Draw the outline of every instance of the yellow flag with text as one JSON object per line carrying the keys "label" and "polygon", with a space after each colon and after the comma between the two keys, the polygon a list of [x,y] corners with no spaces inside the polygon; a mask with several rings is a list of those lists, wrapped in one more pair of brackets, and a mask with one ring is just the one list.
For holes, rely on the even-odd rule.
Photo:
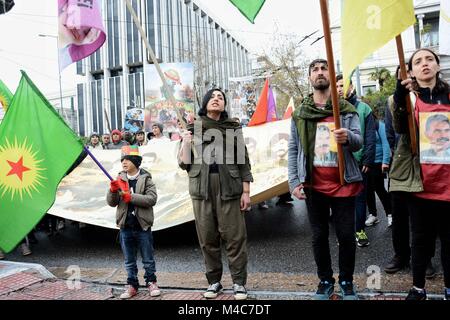
{"label": "yellow flag with text", "polygon": [[341,37],[344,86],[345,91],[348,86],[351,73],[357,66],[363,62],[366,57],[383,46],[405,30],[415,22],[414,7],[413,0],[343,0],[342,19],[342,32]]}

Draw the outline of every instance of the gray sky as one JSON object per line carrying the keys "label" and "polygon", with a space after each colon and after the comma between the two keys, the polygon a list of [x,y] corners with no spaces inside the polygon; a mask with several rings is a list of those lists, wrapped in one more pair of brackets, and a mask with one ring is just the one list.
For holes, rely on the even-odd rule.
{"label": "gray sky", "polygon": [[[15,0],[16,6],[8,13],[0,16],[0,77],[12,91],[16,89],[20,79],[20,69],[24,69],[45,95],[59,92],[56,39],[39,37],[38,34],[57,35],[57,0]],[[276,29],[279,34],[297,34],[299,38],[321,28],[319,1],[297,0],[267,0],[256,19],[255,24],[251,24],[228,0],[197,0],[196,2],[221,24],[247,48],[253,53],[258,53],[270,46],[270,41]],[[74,90],[76,86],[75,63],[62,71],[62,91]],[[310,41],[304,41],[304,50],[308,56],[313,57],[324,55],[323,40],[310,47]]]}

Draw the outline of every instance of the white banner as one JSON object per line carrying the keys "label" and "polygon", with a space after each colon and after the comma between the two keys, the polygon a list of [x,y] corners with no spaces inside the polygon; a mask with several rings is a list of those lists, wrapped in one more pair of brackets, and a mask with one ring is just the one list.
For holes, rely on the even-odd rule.
{"label": "white banner", "polygon": [[[155,221],[152,230],[160,230],[194,220],[191,200],[188,191],[188,178],[187,173],[178,167],[177,156],[180,141],[168,141],[164,143],[139,147],[143,159],[141,167],[149,171],[157,188],[158,200],[154,208]],[[251,186],[251,195],[252,203],[257,203],[284,193],[288,191],[287,176],[287,151],[290,126],[290,119],[267,123],[259,126],[243,128],[243,132],[250,158],[254,180]],[[109,187],[109,180],[97,166],[92,159],[88,156],[72,173],[64,178],[58,188],[56,200],[49,213],[67,219],[110,228],[116,228],[115,216],[116,208],[109,207],[106,202],[106,194]],[[91,151],[114,179],[121,170],[120,150],[99,150],[95,149]]]}

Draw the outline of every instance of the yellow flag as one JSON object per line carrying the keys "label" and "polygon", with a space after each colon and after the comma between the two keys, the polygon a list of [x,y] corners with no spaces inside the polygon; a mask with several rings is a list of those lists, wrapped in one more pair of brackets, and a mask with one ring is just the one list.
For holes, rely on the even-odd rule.
{"label": "yellow flag", "polygon": [[342,23],[342,33],[341,37],[344,86],[344,93],[347,90],[349,83],[351,73],[357,66],[363,62],[366,57],[383,46],[405,30],[415,22],[413,0],[343,0]]}

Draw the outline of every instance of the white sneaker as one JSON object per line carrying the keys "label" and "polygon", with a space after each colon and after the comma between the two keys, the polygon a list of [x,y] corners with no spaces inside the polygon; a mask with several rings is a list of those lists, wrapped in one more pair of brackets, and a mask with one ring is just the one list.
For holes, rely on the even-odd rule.
{"label": "white sneaker", "polygon": [[120,295],[120,299],[128,299],[133,297],[137,295],[137,291],[133,286],[129,285],[126,288],[125,292]]}
{"label": "white sneaker", "polygon": [[217,283],[210,284],[209,286],[203,295],[205,298],[209,299],[213,299],[217,297],[223,290],[223,287],[220,282],[215,282]]}
{"label": "white sneaker", "polygon": [[373,215],[370,214],[365,222],[366,227],[367,226],[371,226],[375,224],[379,223],[379,221],[377,217]]}
{"label": "white sneaker", "polygon": [[391,227],[392,225],[392,214],[388,214],[390,215],[387,215],[388,225],[388,227]]}
{"label": "white sneaker", "polygon": [[233,284],[233,288],[234,296],[235,300],[246,300],[247,298],[247,291],[245,287],[243,285]]}

